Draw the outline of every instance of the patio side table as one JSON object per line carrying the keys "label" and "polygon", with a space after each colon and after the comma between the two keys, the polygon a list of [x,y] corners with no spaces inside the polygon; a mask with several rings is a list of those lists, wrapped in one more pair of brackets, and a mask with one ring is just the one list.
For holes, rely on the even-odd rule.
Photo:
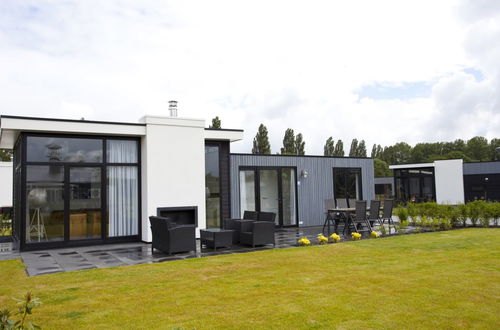
{"label": "patio side table", "polygon": [[224,229],[218,228],[210,228],[206,229],[200,229],[200,241],[201,245],[204,245],[215,250],[218,248],[223,247],[231,248],[233,241],[233,230]]}

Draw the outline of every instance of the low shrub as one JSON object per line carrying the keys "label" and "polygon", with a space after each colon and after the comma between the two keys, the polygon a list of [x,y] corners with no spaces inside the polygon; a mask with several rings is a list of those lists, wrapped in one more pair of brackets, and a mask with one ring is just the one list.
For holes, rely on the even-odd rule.
{"label": "low shrub", "polygon": [[398,217],[400,221],[404,221],[408,219],[408,211],[407,209],[403,207],[399,207],[397,210],[396,214]]}
{"label": "low shrub", "polygon": [[319,244],[322,245],[327,244],[328,242],[328,238],[324,236],[324,235],[320,233],[320,234],[317,235],[317,239]]}
{"label": "low shrub", "polygon": [[331,235],[330,236],[330,237],[332,240],[333,241],[336,243],[338,243],[341,239],[341,238],[338,234],[334,233]]}
{"label": "low shrub", "polygon": [[370,236],[374,238],[376,238],[380,237],[380,234],[375,231],[371,231]]}
{"label": "low shrub", "polygon": [[297,241],[300,246],[309,246],[311,244],[310,240],[306,237],[302,237],[304,238],[301,238]]}
{"label": "low shrub", "polygon": [[361,234],[356,232],[352,232],[351,235],[351,236],[353,240],[357,240],[361,239],[362,234],[361,236]]}

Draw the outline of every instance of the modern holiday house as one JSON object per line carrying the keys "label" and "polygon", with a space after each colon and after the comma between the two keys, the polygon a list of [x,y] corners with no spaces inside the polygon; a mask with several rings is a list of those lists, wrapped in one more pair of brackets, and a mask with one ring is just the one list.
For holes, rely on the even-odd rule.
{"label": "modern holiday house", "polygon": [[134,241],[152,242],[148,216],[155,215],[175,217],[177,222],[196,225],[198,229],[221,226],[224,218],[239,218],[244,210],[269,211],[276,213],[276,226],[309,226],[322,224],[324,220],[324,199],[347,197],[367,200],[374,199],[373,160],[369,158],[230,154],[230,143],[243,139],[243,131],[230,129],[206,129],[204,120],[175,117],[144,116],[139,123],[128,123],[5,116],[0,116],[0,148],[14,149],[13,166],[9,169],[13,179],[13,235],[21,250]]}

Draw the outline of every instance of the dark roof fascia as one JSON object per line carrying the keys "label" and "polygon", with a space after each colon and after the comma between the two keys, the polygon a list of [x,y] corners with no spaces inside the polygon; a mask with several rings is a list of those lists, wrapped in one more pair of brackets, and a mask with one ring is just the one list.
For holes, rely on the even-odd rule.
{"label": "dark roof fascia", "polygon": [[6,115],[0,115],[0,120],[3,118],[13,119],[28,120],[50,121],[65,122],[81,123],[100,124],[105,124],[110,125],[108,124],[117,125],[123,125],[142,126],[146,126],[146,124],[142,123],[131,123],[119,122],[101,121],[85,120],[65,119],[53,118],[31,117],[18,116]]}
{"label": "dark roof fascia", "polygon": [[242,132],[245,130],[241,129],[226,129],[210,128],[205,128],[205,130],[216,131],[227,131]]}
{"label": "dark roof fascia", "polygon": [[291,155],[271,154],[262,154],[242,153],[232,153],[229,155],[242,156],[256,156],[277,157],[297,157],[318,158],[322,158],[343,159],[358,159],[373,160],[373,158],[369,157],[353,157],[345,156],[347,157],[331,156],[311,155]]}

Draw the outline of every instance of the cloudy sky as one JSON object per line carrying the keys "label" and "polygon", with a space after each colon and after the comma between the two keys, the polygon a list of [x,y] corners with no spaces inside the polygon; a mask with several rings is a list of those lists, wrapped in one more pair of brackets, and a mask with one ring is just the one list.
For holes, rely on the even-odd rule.
{"label": "cloudy sky", "polygon": [[233,144],[232,151],[250,152],[253,138],[260,123],[268,127],[273,153],[280,150],[285,129],[289,127],[304,134],[307,154],[322,154],[325,140],[331,135],[335,140],[342,139],[347,150],[352,138],[365,139],[370,150],[373,143],[387,145],[402,141],[410,143],[465,139],[475,136],[500,137],[500,0],[445,1],[381,1],[277,1],[269,0],[233,1],[88,0],[82,1],[0,0],[0,114],[137,122],[145,114],[168,115],[168,99],[179,101],[179,116],[209,119],[217,115],[222,119],[223,127],[245,129],[245,141]]}

